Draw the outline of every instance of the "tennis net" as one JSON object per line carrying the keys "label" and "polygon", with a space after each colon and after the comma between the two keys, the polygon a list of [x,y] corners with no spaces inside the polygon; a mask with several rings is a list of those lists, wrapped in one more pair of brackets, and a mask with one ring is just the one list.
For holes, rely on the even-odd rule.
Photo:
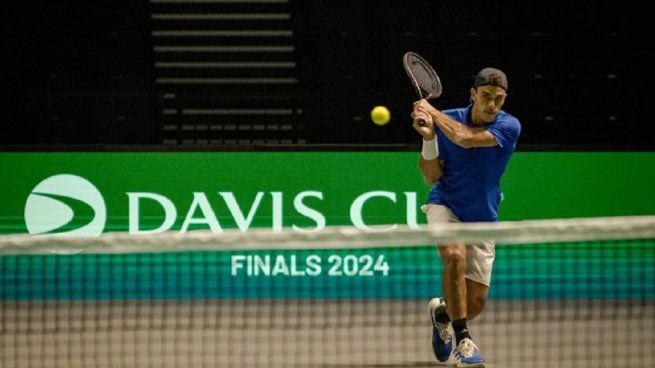
{"label": "tennis net", "polygon": [[93,238],[36,237],[24,235],[0,237],[0,367],[127,367],[360,366],[435,366],[431,345],[431,323],[425,307],[429,299],[440,294],[442,265],[433,243],[438,242],[494,240],[498,241],[489,298],[481,316],[469,323],[471,334],[491,367],[649,367],[655,363],[655,216],[503,222],[496,224],[447,224],[416,229],[375,227],[369,232],[346,227],[328,228],[318,233],[274,232],[268,230],[228,231],[220,234],[198,231],[182,235],[170,233],[141,236],[112,233]]}

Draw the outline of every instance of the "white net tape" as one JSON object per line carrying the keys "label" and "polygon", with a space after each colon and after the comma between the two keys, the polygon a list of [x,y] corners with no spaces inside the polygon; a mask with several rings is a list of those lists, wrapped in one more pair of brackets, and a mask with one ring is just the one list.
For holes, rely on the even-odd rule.
{"label": "white net tape", "polygon": [[278,231],[261,228],[245,231],[229,230],[219,233],[203,230],[194,231],[183,234],[172,231],[158,234],[136,235],[124,232],[108,233],[95,237],[72,237],[63,235],[16,235],[0,236],[0,254],[96,253],[117,253],[203,250],[258,249],[284,249],[325,248],[334,249],[358,247],[363,248],[391,246],[395,247],[423,245],[438,243],[445,244],[455,241],[475,242],[485,240],[494,240],[500,243],[545,243],[549,242],[655,238],[655,216],[581,218],[500,222],[496,223],[445,223],[419,227],[379,225],[365,230],[345,226],[329,227],[317,232],[299,232],[289,228]]}

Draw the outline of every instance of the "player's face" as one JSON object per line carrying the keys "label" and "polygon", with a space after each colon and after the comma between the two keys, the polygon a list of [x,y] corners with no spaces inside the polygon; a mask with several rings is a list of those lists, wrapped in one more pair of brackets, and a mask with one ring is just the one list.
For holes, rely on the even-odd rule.
{"label": "player's face", "polygon": [[482,121],[488,123],[493,121],[503,105],[507,94],[503,88],[495,86],[480,86],[476,88],[471,88],[471,98],[474,103],[472,113],[474,120]]}

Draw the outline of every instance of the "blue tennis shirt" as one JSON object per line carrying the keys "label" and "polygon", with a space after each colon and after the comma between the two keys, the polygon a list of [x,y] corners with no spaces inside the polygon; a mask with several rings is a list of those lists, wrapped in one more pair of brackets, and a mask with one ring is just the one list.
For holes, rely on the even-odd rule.
{"label": "blue tennis shirt", "polygon": [[[444,205],[451,209],[458,218],[464,222],[498,221],[498,207],[501,199],[500,180],[515,149],[521,126],[518,120],[513,116],[501,110],[494,121],[482,126],[496,138],[498,145],[493,147],[464,148],[453,143],[435,126],[435,130],[439,147],[439,159],[444,161],[444,174],[429,191],[428,203]],[[471,105],[465,108],[446,110],[442,112],[461,123],[473,127],[471,120]]]}

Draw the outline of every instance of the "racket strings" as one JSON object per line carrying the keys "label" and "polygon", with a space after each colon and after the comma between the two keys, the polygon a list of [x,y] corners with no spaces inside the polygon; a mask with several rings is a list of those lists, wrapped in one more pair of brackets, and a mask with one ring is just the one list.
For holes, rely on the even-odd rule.
{"label": "racket strings", "polygon": [[428,98],[428,96],[435,97],[439,96],[441,92],[441,84],[439,79],[432,67],[423,60],[415,55],[411,55],[407,58],[406,69],[411,79],[415,82],[415,86],[417,89],[417,93],[423,98]]}

